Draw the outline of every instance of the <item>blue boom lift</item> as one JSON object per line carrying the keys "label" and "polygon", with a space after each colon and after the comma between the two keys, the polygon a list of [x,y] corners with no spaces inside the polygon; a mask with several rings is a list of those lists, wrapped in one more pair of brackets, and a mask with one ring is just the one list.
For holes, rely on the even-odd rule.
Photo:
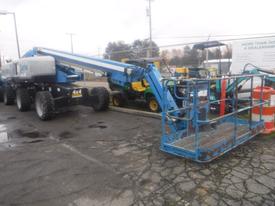
{"label": "blue boom lift", "polygon": [[[9,67],[3,70],[5,74],[2,80],[3,97],[5,105],[13,104],[16,98],[17,107],[21,111],[28,111],[32,102],[34,102],[35,108],[38,115],[42,120],[50,119],[58,108],[75,104],[81,104],[93,106],[95,110],[99,111],[107,109],[109,101],[109,94],[105,88],[95,88],[89,93],[87,88],[78,87],[72,83],[83,80],[83,76],[80,71],[81,69],[90,70],[99,70],[107,73],[112,84],[122,87],[131,87],[133,82],[141,82],[145,78],[150,85],[154,85],[151,88],[158,103],[162,102],[162,86],[160,81],[161,77],[156,68],[151,64],[146,68],[135,65],[97,58],[44,48],[36,47],[24,54],[23,58],[15,62],[11,65],[7,65],[2,68]],[[43,57],[53,58],[55,72],[50,75],[41,74],[41,70],[45,69],[45,64],[51,64],[50,58],[46,60],[40,59]],[[172,97],[169,92],[168,97],[171,107],[177,107]],[[31,78],[25,78],[32,72]],[[49,65],[46,69],[50,71]],[[35,75],[36,71],[40,75]]]}
{"label": "blue boom lift", "polygon": [[[162,78],[159,72],[153,64],[148,64],[147,68],[141,67],[137,65],[124,63],[115,61],[97,58],[81,55],[68,53],[68,52],[53,50],[54,49],[39,48],[35,48],[27,53],[23,57],[29,57],[37,55],[42,56],[49,56],[54,57],[57,69],[57,79],[66,79],[66,71],[68,71],[68,68],[79,68],[87,70],[99,70],[108,73],[108,81],[115,85],[119,85],[121,87],[131,87],[133,83],[142,83],[143,80],[146,79],[152,90],[157,101],[161,106],[162,98],[162,89],[161,80]],[[174,99],[169,92],[166,97],[169,99],[169,108],[177,108]]]}

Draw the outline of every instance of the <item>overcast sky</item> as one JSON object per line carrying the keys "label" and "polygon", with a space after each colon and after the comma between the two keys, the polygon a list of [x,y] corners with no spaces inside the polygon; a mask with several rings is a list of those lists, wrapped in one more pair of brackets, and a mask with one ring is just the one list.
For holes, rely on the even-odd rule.
{"label": "overcast sky", "polygon": [[[148,18],[146,15],[146,9],[148,5],[148,1],[144,0],[0,0],[0,10],[16,11],[21,54],[35,46],[40,46],[70,51],[70,44],[69,37],[65,32],[72,32],[76,34],[74,37],[74,49],[76,53],[88,54],[93,55],[97,54],[98,50],[102,53],[108,42],[122,40],[129,43],[136,39],[141,39],[148,38]],[[274,23],[274,16],[275,0],[154,0],[152,4],[153,39],[160,45],[164,45],[189,41],[193,41],[196,39],[180,39],[171,37],[176,37],[193,35],[198,36],[233,34],[260,33],[270,33],[275,32]],[[13,57],[17,56],[12,15],[0,15],[0,51],[2,55]],[[208,38],[195,40],[205,40]]]}

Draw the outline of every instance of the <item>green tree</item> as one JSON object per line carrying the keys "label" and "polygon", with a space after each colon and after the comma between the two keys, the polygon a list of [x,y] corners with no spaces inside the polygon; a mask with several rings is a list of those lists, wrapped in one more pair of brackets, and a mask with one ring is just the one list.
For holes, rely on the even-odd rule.
{"label": "green tree", "polygon": [[120,61],[125,58],[133,58],[133,53],[131,51],[131,45],[127,44],[122,41],[117,41],[119,42],[109,42],[105,50],[104,58],[109,59],[115,60],[116,61]]}
{"label": "green tree", "polygon": [[191,66],[195,67],[198,66],[199,62],[199,56],[200,58],[199,52],[195,49],[192,48],[192,50],[189,46],[185,46],[183,50],[184,55],[183,56],[183,66]]}
{"label": "green tree", "polygon": [[222,53],[222,57],[225,58],[229,59],[232,58],[232,47],[228,45],[227,45],[223,52]]}
{"label": "green tree", "polygon": [[[149,49],[150,45],[150,41],[148,39],[142,40],[138,40],[140,39],[136,40],[132,43],[132,49],[134,53],[134,58],[143,58],[147,57],[147,53]],[[157,44],[153,41],[152,42],[152,57],[159,57],[159,48]]]}
{"label": "green tree", "polygon": [[[126,43],[122,41],[114,42],[109,42],[105,50],[104,58],[120,61],[125,58],[131,59],[136,58],[136,59],[140,58],[144,58],[147,57],[147,53],[150,45],[149,40],[145,39],[146,40],[138,40],[140,39],[136,40],[131,44],[126,44]],[[154,42],[152,42],[152,57],[159,57],[160,54],[158,45]]]}
{"label": "green tree", "polygon": [[184,54],[182,49],[172,49],[171,54],[172,58],[171,58],[169,63],[174,66],[180,67],[183,66],[184,62],[183,64],[183,58]]}

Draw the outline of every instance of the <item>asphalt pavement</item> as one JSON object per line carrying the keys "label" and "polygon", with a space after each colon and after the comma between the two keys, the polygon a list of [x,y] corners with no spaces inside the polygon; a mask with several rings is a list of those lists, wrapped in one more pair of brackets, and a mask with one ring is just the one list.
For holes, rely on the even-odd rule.
{"label": "asphalt pavement", "polygon": [[161,124],[159,119],[124,113],[116,111],[109,111],[97,113],[91,108],[79,106],[70,109],[66,112],[57,115],[55,119],[45,122],[39,120],[34,111],[24,112],[18,112],[15,106],[5,106],[0,102],[0,206],[26,205],[37,206],[85,206],[100,205],[104,206],[145,205],[165,205],[169,206],[180,205],[275,205],[275,137],[259,136],[208,164],[199,164],[188,160],[163,153],[159,149],[161,133]]}

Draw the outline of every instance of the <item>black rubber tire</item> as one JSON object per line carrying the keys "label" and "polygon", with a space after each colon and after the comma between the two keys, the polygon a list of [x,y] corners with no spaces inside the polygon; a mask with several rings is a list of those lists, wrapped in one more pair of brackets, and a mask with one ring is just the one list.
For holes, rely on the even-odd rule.
{"label": "black rubber tire", "polygon": [[5,106],[6,105],[12,105],[14,104],[15,96],[14,92],[12,88],[8,86],[9,87],[5,87],[4,90],[3,98]]}
{"label": "black rubber tire", "polygon": [[[147,98],[147,106],[150,111],[156,113],[160,112],[161,109],[159,103],[158,105],[157,99],[153,96],[151,96]],[[156,109],[153,109],[150,104],[152,103],[150,102],[154,102],[154,104],[156,107]]]}
{"label": "black rubber tire", "polygon": [[0,86],[0,102],[3,102],[3,88],[4,87]]}
{"label": "black rubber tire", "polygon": [[93,97],[92,106],[93,107],[95,111],[104,111],[108,109],[109,105],[109,103],[110,99],[108,90],[104,87],[96,87],[91,90],[91,96]]}
{"label": "black rubber tire", "polygon": [[16,103],[18,110],[22,112],[30,110],[31,106],[31,100],[28,90],[23,88],[19,88],[18,90],[17,88],[16,95]]}
{"label": "black rubber tire", "polygon": [[127,103],[127,98],[121,93],[116,94],[112,95],[112,103],[114,106],[121,107],[125,106]]}
{"label": "black rubber tire", "polygon": [[90,103],[89,100],[89,90],[87,88],[83,88],[82,91],[82,105],[86,106],[90,106],[89,103]]}
{"label": "black rubber tire", "polygon": [[55,109],[54,106],[54,100],[51,93],[47,91],[39,91],[41,92],[37,92],[35,98],[35,109],[37,114],[40,119],[44,121],[49,120],[53,118]]}

